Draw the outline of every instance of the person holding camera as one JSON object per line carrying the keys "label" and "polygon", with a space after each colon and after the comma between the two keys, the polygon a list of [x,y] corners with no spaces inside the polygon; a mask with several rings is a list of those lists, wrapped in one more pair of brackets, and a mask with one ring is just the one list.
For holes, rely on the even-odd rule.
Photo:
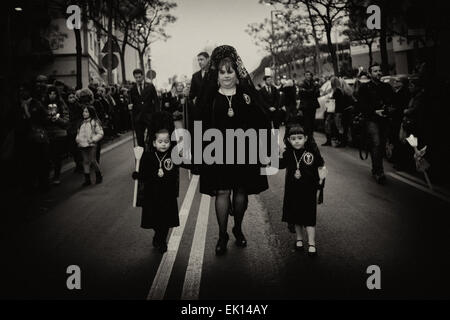
{"label": "person holding camera", "polygon": [[370,81],[362,84],[359,90],[359,108],[365,120],[367,135],[370,145],[370,152],[372,163],[372,174],[377,183],[384,184],[386,180],[383,165],[383,158],[385,147],[385,139],[387,130],[386,125],[386,118],[392,105],[394,93],[392,87],[387,83],[381,81],[382,72],[379,64],[375,63],[368,68]]}
{"label": "person holding camera", "polygon": [[45,127],[48,134],[50,145],[50,157],[54,170],[54,174],[52,183],[55,185],[60,185],[60,175],[62,163],[62,158],[66,151],[67,141],[67,128],[69,124],[69,113],[66,105],[55,86],[49,86],[47,92],[47,94],[44,98],[44,107],[47,113],[47,119]]}

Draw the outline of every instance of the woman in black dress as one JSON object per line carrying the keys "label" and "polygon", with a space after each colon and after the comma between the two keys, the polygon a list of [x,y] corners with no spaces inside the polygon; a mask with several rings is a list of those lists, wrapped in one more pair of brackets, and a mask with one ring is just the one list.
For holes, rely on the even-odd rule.
{"label": "woman in black dress", "polygon": [[[261,165],[257,162],[250,162],[250,141],[246,139],[245,148],[237,148],[236,138],[234,142],[234,156],[231,163],[227,159],[227,150],[226,145],[232,143],[231,139],[227,139],[225,133],[227,129],[240,129],[244,132],[249,129],[267,129],[270,133],[270,123],[262,105],[260,97],[234,48],[229,46],[220,46],[213,51],[206,76],[206,84],[199,101],[202,114],[202,125],[204,130],[211,129],[216,129],[221,132],[223,139],[222,161],[218,160],[211,164],[203,159],[200,174],[200,193],[216,196],[215,203],[216,214],[219,226],[219,239],[216,246],[216,254],[220,255],[225,253],[229,237],[227,232],[228,214],[234,215],[234,226],[232,230],[238,246],[245,247],[247,243],[246,239],[242,232],[242,223],[248,202],[248,195],[260,193],[268,188],[267,177],[260,173]],[[237,164],[238,156],[242,156],[245,151],[245,161],[241,164]],[[212,156],[218,156],[215,152]]]}

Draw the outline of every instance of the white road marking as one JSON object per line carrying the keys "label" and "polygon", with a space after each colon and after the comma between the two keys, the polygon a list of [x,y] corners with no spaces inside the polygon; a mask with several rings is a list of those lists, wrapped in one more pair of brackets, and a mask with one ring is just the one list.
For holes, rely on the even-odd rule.
{"label": "white road marking", "polygon": [[450,198],[446,196],[431,190],[429,188],[409,180],[395,173],[389,172],[388,175],[396,179],[416,188],[422,191],[432,195],[440,199],[449,203],[450,203]]}
{"label": "white road marking", "polygon": [[[395,172],[387,172],[386,174],[397,180],[407,184],[417,189],[427,193],[438,198],[447,202],[450,202],[450,197],[443,193],[439,193],[435,191],[429,189],[428,187],[410,180],[410,179],[401,175],[410,176],[405,174],[399,174]],[[363,161],[351,154],[342,151],[338,153],[343,155],[357,164],[370,169],[371,167],[370,161]],[[420,180],[415,178],[412,180]],[[440,190],[440,187],[435,189]]]}
{"label": "white road marking", "polygon": [[190,256],[186,272],[181,298],[183,300],[198,300],[199,296],[201,278],[206,237],[210,207],[211,197],[207,195],[202,195],[194,235],[194,237],[191,249]]}
{"label": "white road marking", "polygon": [[[396,171],[392,173],[394,173],[400,176],[409,180],[411,180],[423,186],[428,187],[426,184],[426,180],[425,182],[424,180],[407,173],[402,171]],[[446,190],[440,187],[433,185],[433,189],[439,193],[445,196],[450,197],[450,193]]]}
{"label": "white road marking", "polygon": [[163,300],[165,293],[179,247],[180,242],[185,228],[186,223],[195,194],[199,180],[199,176],[195,175],[191,180],[186,194],[181,207],[179,215],[180,219],[180,226],[174,229],[171,234],[168,244],[168,249],[161,261],[157,272],[146,300]]}

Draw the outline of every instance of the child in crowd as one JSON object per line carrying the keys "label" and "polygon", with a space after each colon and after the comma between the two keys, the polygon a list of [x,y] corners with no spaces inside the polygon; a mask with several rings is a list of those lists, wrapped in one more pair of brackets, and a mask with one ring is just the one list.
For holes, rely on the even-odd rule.
{"label": "child in crowd", "polygon": [[141,227],[145,229],[154,229],[153,246],[163,253],[167,251],[167,238],[170,228],[179,226],[179,215],[177,198],[179,194],[179,166],[175,165],[170,157],[174,146],[171,142],[171,136],[174,130],[174,125],[172,115],[164,111],[153,113],[148,135],[150,142],[148,148],[144,153],[141,159],[139,172],[133,172],[132,178],[143,182],[144,186],[142,208]]}
{"label": "child in crowd", "polygon": [[83,105],[83,110],[82,112],[83,120],[80,125],[77,132],[76,141],[80,149],[83,161],[83,168],[85,177],[85,181],[81,186],[86,186],[91,185],[90,170],[91,165],[93,166],[96,174],[96,184],[101,183],[103,179],[99,165],[96,159],[96,153],[97,143],[103,138],[104,134],[100,121],[97,116],[94,107],[90,105]]}
{"label": "child in crowd", "polygon": [[313,141],[309,139],[304,130],[300,125],[295,123],[287,126],[284,141],[287,149],[281,155],[279,165],[279,169],[286,169],[285,186],[282,221],[295,226],[296,239],[295,248],[298,252],[303,250],[303,228],[306,227],[308,242],[308,255],[313,256],[317,255],[315,239],[315,232],[317,208],[317,192],[323,184],[326,174],[326,169],[319,150]]}

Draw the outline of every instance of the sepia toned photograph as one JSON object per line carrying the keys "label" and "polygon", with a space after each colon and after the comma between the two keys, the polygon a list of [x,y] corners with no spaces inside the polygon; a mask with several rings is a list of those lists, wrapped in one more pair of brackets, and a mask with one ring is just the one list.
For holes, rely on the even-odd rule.
{"label": "sepia toned photograph", "polygon": [[450,243],[450,145],[448,132],[450,25],[444,0],[21,0],[8,0],[0,2],[0,91],[0,181],[2,185],[0,236],[0,300],[16,301],[81,300],[134,300],[158,305],[161,300],[174,301],[173,318],[262,318],[276,315],[276,305],[286,300],[294,309],[298,301],[323,300],[448,300],[450,281],[448,247]]}

